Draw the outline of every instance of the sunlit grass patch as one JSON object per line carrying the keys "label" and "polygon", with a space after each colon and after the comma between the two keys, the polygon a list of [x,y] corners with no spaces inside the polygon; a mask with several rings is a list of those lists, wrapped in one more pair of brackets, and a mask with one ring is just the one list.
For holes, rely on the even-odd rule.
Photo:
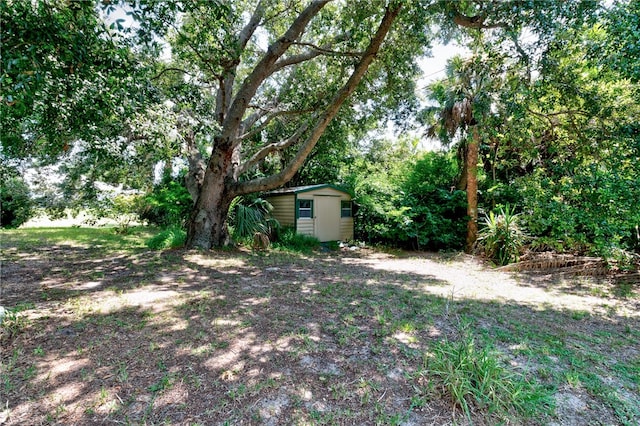
{"label": "sunlit grass patch", "polygon": [[113,228],[107,227],[100,228],[82,227],[53,227],[51,228],[24,228],[8,230],[0,230],[0,237],[3,242],[3,247],[15,247],[22,251],[34,247],[47,247],[64,246],[79,248],[99,248],[105,251],[128,251],[145,248],[145,241],[157,230],[146,227],[133,227],[128,234],[117,234]]}

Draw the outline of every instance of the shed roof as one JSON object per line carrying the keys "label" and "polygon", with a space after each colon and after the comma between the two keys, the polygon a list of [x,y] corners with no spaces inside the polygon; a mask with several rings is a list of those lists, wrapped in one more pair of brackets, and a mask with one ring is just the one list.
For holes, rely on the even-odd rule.
{"label": "shed roof", "polygon": [[297,194],[316,190],[320,189],[329,188],[339,191],[352,196],[350,192],[344,189],[334,185],[326,184],[319,184],[315,185],[310,185],[293,187],[287,188],[283,188],[271,191],[264,194],[266,196],[272,196],[293,194]]}

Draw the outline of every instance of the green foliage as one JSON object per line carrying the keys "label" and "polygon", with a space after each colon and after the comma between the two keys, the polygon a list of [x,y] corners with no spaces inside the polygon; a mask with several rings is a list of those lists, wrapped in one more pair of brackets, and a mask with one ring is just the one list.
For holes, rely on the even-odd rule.
{"label": "green foliage", "polygon": [[[537,63],[523,63],[503,54],[499,43],[483,45],[490,69],[503,69],[502,81],[492,105],[490,120],[491,128],[484,140],[483,166],[491,180],[489,190],[482,195],[494,205],[516,204],[522,208],[521,224],[535,240],[535,248],[606,256],[617,249],[638,251],[639,246],[636,229],[640,222],[640,161],[640,131],[637,118],[640,114],[640,91],[633,81],[637,76],[637,61],[630,60],[639,34],[632,31],[638,18],[633,12],[638,2],[618,2],[601,15],[593,14],[592,21],[585,25],[554,28],[546,42],[547,47]],[[530,78],[533,64],[538,69],[539,78]]]}
{"label": "green foliage", "polygon": [[[638,249],[636,238],[636,228],[640,222],[640,212],[637,207],[640,199],[640,192],[637,187],[640,183],[638,175],[616,173],[611,173],[608,165],[603,160],[599,165],[572,167],[565,163],[562,167],[567,175],[555,176],[540,169],[531,176],[519,178],[515,183],[520,190],[523,205],[528,206],[523,221],[528,230],[543,243],[558,251],[571,251],[601,255],[606,255],[614,248]],[[623,171],[621,164],[615,167],[619,172]],[[620,163],[624,163],[626,158],[619,156]]]}
{"label": "green foliage", "polygon": [[237,197],[231,205],[230,209],[232,212],[229,218],[230,225],[233,229],[233,237],[237,240],[252,238],[257,231],[271,237],[276,233],[279,226],[278,221],[271,217],[271,213],[273,206],[264,199],[257,198],[249,202],[242,198]]}
{"label": "green foliage", "polygon": [[286,228],[279,232],[276,240],[273,244],[273,248],[278,250],[289,251],[300,253],[309,253],[319,248],[321,244],[317,238],[307,235],[299,234],[292,228]]}
{"label": "green foliage", "polygon": [[20,177],[10,177],[0,183],[0,228],[17,228],[34,216],[34,204],[31,198],[29,187]]}
{"label": "green foliage", "polygon": [[64,2],[49,0],[22,1],[2,0],[0,4],[0,27],[2,31],[2,71],[0,77],[0,114],[3,118],[0,135],[4,155],[14,158],[26,158],[33,156],[54,160],[69,151],[71,144],[78,140],[95,141],[108,134],[112,135],[121,129],[116,123],[123,119],[135,105],[146,101],[144,80],[135,79],[139,64],[125,45],[102,21],[93,2],[80,1]]}
{"label": "green foliage", "polygon": [[477,241],[478,246],[485,256],[500,265],[506,265],[513,262],[517,262],[521,251],[525,242],[525,236],[518,223],[520,215],[515,213],[515,206],[511,207],[508,205],[505,207],[500,207],[497,214],[492,211],[484,218],[484,226],[481,230]]}
{"label": "green foliage", "polygon": [[163,227],[178,226],[182,226],[188,218],[193,202],[187,189],[182,183],[175,180],[169,180],[155,187],[152,192],[144,197],[141,204],[139,213],[140,219],[148,221],[150,223]]}
{"label": "green foliage", "polygon": [[498,353],[493,351],[489,347],[479,345],[469,330],[463,327],[459,340],[453,341],[446,339],[438,342],[434,347],[432,353],[425,356],[425,374],[435,377],[436,385],[444,395],[451,399],[454,405],[462,410],[465,415],[470,418],[471,413],[479,409],[504,420],[517,416],[531,417],[546,410],[550,403],[550,395],[545,389],[529,381],[521,375],[503,366]]}
{"label": "green foliage", "polygon": [[413,154],[401,143],[397,147],[383,146],[376,147],[376,154],[368,157],[360,164],[361,168],[354,171],[355,191],[358,208],[355,214],[356,238],[361,240],[416,249],[433,250],[460,249],[464,244],[466,224],[466,197],[464,191],[452,189],[458,172],[457,164],[451,155],[440,152],[428,152],[421,155]]}
{"label": "green foliage", "polygon": [[174,248],[178,248],[184,246],[186,239],[186,232],[181,228],[175,226],[165,229],[145,242],[149,248],[156,250],[160,250]]}
{"label": "green foliage", "polygon": [[611,67],[634,82],[640,81],[640,64],[637,60],[640,56],[640,21],[640,2],[633,0],[621,0],[613,3],[612,7],[606,13],[602,27],[607,36],[595,43],[591,51],[592,57],[606,67]]}
{"label": "green foliage", "polygon": [[452,156],[439,152],[427,152],[415,164],[402,186],[401,190],[405,195],[405,202],[411,209],[406,213],[411,222],[413,229],[406,235],[414,240],[418,249],[437,250],[459,249],[464,245],[467,219],[466,212],[466,195],[464,191],[455,189],[453,185],[457,178],[458,172],[458,167]]}

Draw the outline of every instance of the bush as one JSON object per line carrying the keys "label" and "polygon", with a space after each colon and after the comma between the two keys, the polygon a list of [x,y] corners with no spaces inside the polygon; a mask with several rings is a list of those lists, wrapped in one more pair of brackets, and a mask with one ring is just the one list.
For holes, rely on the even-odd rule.
{"label": "bush", "polygon": [[0,227],[5,228],[17,228],[34,216],[35,212],[28,185],[21,178],[15,177],[11,177],[0,183]]}
{"label": "bush", "polygon": [[150,248],[156,250],[160,250],[172,248],[178,248],[184,246],[186,241],[186,232],[182,229],[178,227],[171,227],[162,231],[158,234],[147,240],[146,245]]}
{"label": "bush", "polygon": [[235,199],[230,208],[229,215],[229,223],[233,230],[233,239],[240,240],[252,239],[255,233],[261,233],[271,237],[276,233],[279,227],[279,222],[270,216],[273,206],[264,199],[259,198],[249,201],[239,197]]}
{"label": "bush", "polygon": [[358,207],[355,217],[357,239],[415,249],[426,250],[446,250],[459,249],[464,246],[466,234],[466,195],[464,191],[452,189],[458,173],[457,163],[451,155],[439,152],[427,152],[413,164],[404,164],[393,170],[370,173],[362,179],[355,189]]}
{"label": "bush", "polygon": [[152,224],[162,227],[182,226],[188,218],[193,204],[190,194],[183,184],[174,180],[172,180],[155,187],[152,192],[143,198],[139,212],[139,216],[141,220],[145,220]]}
{"label": "bush", "polygon": [[507,204],[506,208],[500,208],[497,215],[492,211],[485,219],[484,227],[481,230],[477,242],[478,247],[484,254],[488,258],[500,265],[505,265],[513,262],[517,262],[525,241],[525,237],[518,224],[518,219],[519,215],[515,214],[515,207],[511,208]]}
{"label": "bush", "polygon": [[513,185],[521,195],[525,214],[522,219],[529,233],[538,240],[539,244],[543,244],[557,251],[606,256],[610,250],[617,248],[639,251],[640,245],[636,227],[640,225],[640,210],[637,203],[640,198],[640,180],[636,177],[632,179],[593,165],[563,171],[563,176],[555,176],[542,170],[536,170],[533,175],[516,179]]}

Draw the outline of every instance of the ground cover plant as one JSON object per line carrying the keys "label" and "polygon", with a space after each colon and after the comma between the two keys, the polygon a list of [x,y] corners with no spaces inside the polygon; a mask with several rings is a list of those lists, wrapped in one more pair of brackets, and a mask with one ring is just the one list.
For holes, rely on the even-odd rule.
{"label": "ground cover plant", "polygon": [[615,283],[583,277],[533,275],[499,272],[466,255],[374,251],[369,249],[303,252],[279,250],[241,251],[149,250],[145,243],[156,231],[137,228],[122,236],[109,229],[78,228],[5,230],[0,233],[2,265],[0,305],[7,308],[0,333],[0,424],[60,424],[205,425],[216,424],[479,424],[632,425],[640,422],[640,298],[637,283]]}

